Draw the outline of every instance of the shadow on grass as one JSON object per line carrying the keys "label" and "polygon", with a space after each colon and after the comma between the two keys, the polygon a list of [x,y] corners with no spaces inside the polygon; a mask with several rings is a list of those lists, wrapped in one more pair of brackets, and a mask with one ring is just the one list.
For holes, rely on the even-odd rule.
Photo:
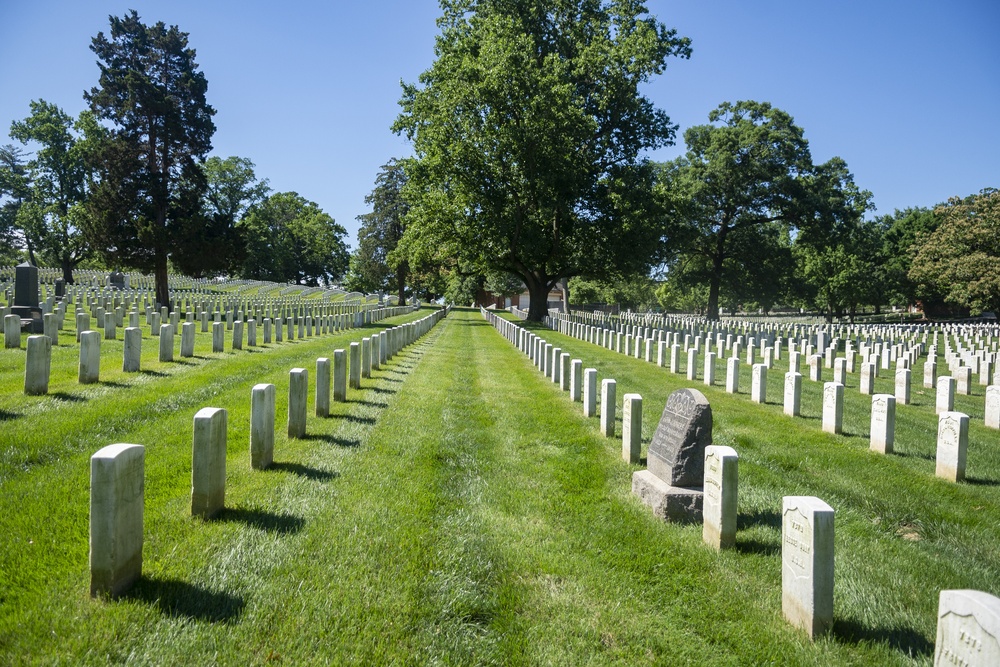
{"label": "shadow on grass", "polygon": [[[381,408],[387,407],[388,404],[383,402],[371,401],[356,399],[351,399],[346,402],[366,406],[368,407]],[[366,388],[367,391],[373,388]]]}
{"label": "shadow on grass", "polygon": [[145,375],[149,375],[157,377],[167,377],[168,374],[160,371],[148,370],[143,369],[137,372]]}
{"label": "shadow on grass", "polygon": [[300,439],[307,440],[324,442],[333,445],[344,447],[357,447],[361,445],[360,440],[343,438],[329,434],[318,434],[308,433]]}
{"label": "shadow on grass", "polygon": [[394,389],[389,389],[378,387],[369,387],[370,391],[381,394],[394,394],[398,391]]}
{"label": "shadow on grass", "polygon": [[992,480],[981,478],[966,477],[964,481],[971,485],[980,486],[1000,486],[1000,480]]}
{"label": "shadow on grass", "polygon": [[265,470],[272,470],[282,472],[288,472],[307,479],[324,482],[332,480],[339,476],[340,473],[323,470],[298,463],[290,462],[274,462]]}
{"label": "shadow on grass", "polygon": [[64,402],[84,402],[88,400],[87,397],[63,392],[51,392],[47,395],[56,400]]}
{"label": "shadow on grass", "polygon": [[115,381],[100,381],[100,385],[117,388],[127,388],[130,386],[129,384]]}
{"label": "shadow on grass", "polygon": [[737,520],[738,530],[745,530],[754,527],[761,526],[779,530],[782,528],[782,517],[778,512],[771,510],[764,510],[746,514],[738,514]]}
{"label": "shadow on grass", "polygon": [[10,421],[18,418],[22,416],[22,414],[17,412],[9,411],[4,409],[0,409],[0,422],[6,421]]}
{"label": "shadow on grass", "polygon": [[372,417],[366,417],[347,414],[349,415],[343,415],[341,418],[349,422],[362,424],[373,425],[376,423],[376,419]]}
{"label": "shadow on grass", "polygon": [[893,454],[898,456],[910,458],[917,458],[930,461],[935,461],[937,457],[933,454],[927,453],[913,452],[909,452],[897,450],[894,449]]}
{"label": "shadow on grass", "polygon": [[259,509],[241,508],[230,508],[226,507],[216,517],[217,521],[237,522],[269,532],[281,534],[290,534],[298,532],[306,522],[300,517],[289,514],[281,514]]}
{"label": "shadow on grass", "polygon": [[781,546],[779,542],[765,542],[754,539],[740,539],[738,538],[734,549],[743,554],[755,554],[767,556],[772,556],[780,554]]}
{"label": "shadow on grass", "polygon": [[241,597],[222,592],[212,591],[197,585],[174,579],[162,579],[142,576],[121,598],[146,603],[156,607],[162,614],[173,617],[212,622],[228,622],[239,617],[246,605],[245,600]]}
{"label": "shadow on grass", "polygon": [[832,634],[839,642],[857,644],[864,642],[881,643],[886,644],[893,649],[901,652],[912,658],[928,657],[933,653],[934,645],[921,634],[912,628],[902,627],[871,627],[858,623],[853,620],[835,619]]}

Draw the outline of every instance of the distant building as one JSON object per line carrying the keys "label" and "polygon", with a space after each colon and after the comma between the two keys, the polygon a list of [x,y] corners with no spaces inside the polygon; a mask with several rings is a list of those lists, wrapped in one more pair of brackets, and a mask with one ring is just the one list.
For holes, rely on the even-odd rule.
{"label": "distant building", "polygon": [[[487,291],[481,289],[477,292],[475,305],[481,307],[499,309],[506,309],[512,306],[521,309],[528,310],[530,303],[530,295],[526,287],[522,293],[511,297],[504,297],[495,295]],[[558,287],[554,287],[549,293],[548,298],[548,308],[557,308],[561,307],[562,299],[562,292]]]}

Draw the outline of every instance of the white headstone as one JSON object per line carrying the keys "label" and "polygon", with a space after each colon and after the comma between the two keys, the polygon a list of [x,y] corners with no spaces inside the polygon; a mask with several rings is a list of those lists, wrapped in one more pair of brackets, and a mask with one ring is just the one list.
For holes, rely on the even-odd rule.
{"label": "white headstone", "polygon": [[812,638],[831,630],[833,621],[834,559],[834,510],[819,498],[808,496],[787,496],[783,498],[782,525],[782,609],[784,617],[794,626],[803,629]]}
{"label": "white headstone", "polygon": [[252,388],[251,403],[251,429],[250,438],[251,466],[255,469],[265,469],[273,463],[276,391],[274,384],[257,384]]}
{"label": "white headstone", "polygon": [[[208,408],[199,409],[194,418],[194,427],[192,461],[192,488],[191,507],[192,515],[211,518],[224,507],[226,472],[227,424],[227,412],[224,408]],[[193,327],[195,323],[184,323]]]}
{"label": "white headstone", "polygon": [[823,431],[836,434],[842,433],[843,413],[843,403],[844,387],[842,384],[834,382],[828,382],[824,384],[823,401]]}
{"label": "white headstone", "polygon": [[605,437],[614,437],[616,428],[616,381],[613,379],[602,379],[600,430]]}
{"label": "white headstone", "polygon": [[639,463],[641,448],[642,420],[642,397],[638,394],[625,394],[623,398],[623,415],[622,456],[624,460],[630,463]]}
{"label": "white headstone", "polygon": [[894,395],[884,394],[875,394],[872,398],[870,434],[870,450],[886,454],[893,453],[894,439],[894,430],[896,399]]}
{"label": "white headstone", "polygon": [[114,444],[101,449],[91,457],[90,548],[91,595],[119,595],[141,576],[142,564],[144,496],[144,447],[133,444]]}
{"label": "white headstone", "polygon": [[785,374],[784,397],[783,408],[784,414],[794,417],[800,415],[801,407],[801,386],[802,376],[800,373],[791,371]]}
{"label": "white headstone", "polygon": [[946,411],[940,414],[937,435],[936,470],[936,476],[954,482],[959,482],[965,479],[968,439],[969,417],[961,412]]}
{"label": "white headstone", "polygon": [[703,509],[703,541],[717,549],[734,547],[737,525],[738,463],[738,456],[734,449],[728,446],[708,445],[705,450],[704,490]]}
{"label": "white headstone", "polygon": [[934,663],[935,667],[961,666],[966,667],[1000,665],[1000,598],[984,592],[973,590],[941,590],[939,596],[938,616]]}

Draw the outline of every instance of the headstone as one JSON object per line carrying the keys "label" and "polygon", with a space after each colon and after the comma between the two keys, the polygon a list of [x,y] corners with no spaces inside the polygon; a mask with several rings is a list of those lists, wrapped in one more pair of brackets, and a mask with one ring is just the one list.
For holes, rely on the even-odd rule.
{"label": "headstone", "polygon": [[828,382],[824,384],[823,401],[823,432],[838,434],[842,432],[843,414],[843,397],[844,387],[842,384],[834,382]]}
{"label": "headstone", "polygon": [[687,355],[686,376],[688,380],[693,381],[697,379],[697,362],[698,352],[697,348],[690,348]]}
{"label": "headstone", "polygon": [[602,379],[600,430],[605,437],[614,437],[615,433],[616,413],[616,381],[613,379]]}
{"label": "headstone", "polygon": [[80,384],[98,383],[100,372],[100,348],[101,334],[96,331],[83,331],[81,335],[78,374],[78,380]]}
{"label": "headstone", "polygon": [[173,340],[173,324],[163,324],[160,326],[159,343],[159,362],[172,362],[174,349]]}
{"label": "headstone", "polygon": [[705,455],[705,448],[711,444],[712,430],[712,413],[707,399],[697,389],[680,389],[669,396],[648,451],[648,469],[633,474],[632,491],[651,507],[655,515],[665,520],[697,522],[702,521],[702,508]]}
{"label": "headstone", "polygon": [[224,347],[225,325],[220,322],[214,322],[212,325],[212,353],[220,353],[224,352]]}
{"label": "headstone", "polygon": [[941,590],[939,596],[938,616],[934,663],[935,667],[957,666],[1000,665],[1000,598],[985,592],[974,590]]}
{"label": "headstone", "polygon": [[895,374],[895,396],[898,403],[902,405],[909,405],[911,401],[911,370],[907,368],[899,368]]}
{"label": "headstone", "polygon": [[19,349],[21,342],[21,318],[17,315],[9,314],[4,317],[5,349]]}
{"label": "headstone", "polygon": [[940,414],[937,433],[936,476],[954,482],[959,482],[965,480],[965,476],[968,442],[969,416],[959,412],[947,411]]}
{"label": "headstone", "polygon": [[338,349],[334,351],[333,366],[333,399],[337,402],[346,402],[347,373],[347,364],[346,351],[342,349]]}
{"label": "headstone", "polygon": [[315,410],[315,416],[323,418],[328,417],[330,412],[331,367],[329,358],[318,358],[316,364]]}
{"label": "headstone", "polygon": [[349,378],[350,387],[353,389],[360,389],[361,385],[361,347],[359,343],[355,342],[351,342],[349,347],[350,353]]}
{"label": "headstone", "polygon": [[715,370],[716,354],[712,352],[706,352],[705,357],[703,373],[703,380],[705,385],[712,386],[715,382]]}
{"label": "headstone", "polygon": [[276,390],[274,384],[257,384],[252,388],[251,403],[251,425],[250,442],[251,466],[255,469],[266,469],[273,462]]}
{"label": "headstone", "polygon": [[132,444],[114,444],[101,449],[91,457],[90,532],[90,565],[91,579],[90,592],[92,596],[107,595],[116,596],[126,591],[133,582],[141,576],[142,564],[144,496],[144,447]]}
{"label": "headstone", "polygon": [[[192,483],[191,510],[193,516],[200,516],[207,519],[216,515],[224,506],[226,475],[227,413],[226,409],[206,407],[199,410],[194,417],[194,428],[192,458]],[[193,327],[194,323],[184,323]]]}
{"label": "headstone", "polygon": [[181,325],[181,341],[180,356],[183,358],[194,357],[195,329],[196,326],[194,322],[186,322]]}
{"label": "headstone", "polygon": [[642,416],[642,397],[638,394],[625,394],[623,400],[622,458],[629,463],[638,463],[640,458],[641,450]]}
{"label": "headstone", "polygon": [[30,335],[27,340],[27,350],[25,370],[24,391],[25,395],[42,395],[47,394],[51,367],[51,351],[52,343],[50,338],[44,335]]}
{"label": "headstone", "polygon": [[954,410],[955,380],[952,376],[942,376],[937,379],[936,400],[936,412],[938,415]]}
{"label": "headstone", "polygon": [[718,550],[734,546],[737,526],[738,460],[737,452],[732,447],[711,445],[705,448],[703,518],[703,541]]}
{"label": "headstone", "polygon": [[15,315],[22,321],[22,327],[26,327],[30,333],[44,334],[43,311],[39,306],[38,285],[38,268],[26,262],[15,267],[15,279],[13,304],[10,308],[10,314]]}
{"label": "headstone", "polygon": [[371,368],[372,344],[371,337],[364,337],[361,342],[361,377],[366,379],[371,378]]}
{"label": "headstone", "polygon": [[784,396],[783,407],[784,414],[792,417],[799,416],[801,411],[801,384],[802,376],[800,373],[791,371],[785,374]]}
{"label": "headstone", "polygon": [[579,402],[582,400],[583,388],[582,365],[582,360],[578,359],[571,360],[570,377],[570,397],[572,402]]}
{"label": "headstone", "polygon": [[569,391],[570,387],[571,355],[566,352],[562,352],[557,359],[557,363],[559,368],[559,379],[558,383],[562,391]]}
{"label": "headstone", "polygon": [[1000,385],[991,385],[986,388],[985,407],[985,425],[990,428],[1000,429]]}
{"label": "headstone", "polygon": [[861,364],[861,370],[859,388],[861,394],[866,395],[874,395],[874,381],[876,373],[876,369],[875,365],[867,362]]}
{"label": "headstone", "polygon": [[597,370],[592,368],[588,368],[583,371],[583,413],[585,417],[592,417],[596,415],[597,397]]}
{"label": "headstone", "polygon": [[287,433],[289,438],[303,438],[306,433],[307,405],[308,395],[308,373],[306,369],[294,368],[290,370],[289,387]]}
{"label": "headstone", "polygon": [[727,368],[726,391],[728,393],[738,393],[739,389],[739,375],[740,361],[739,357],[734,356],[727,359]]}
{"label": "headstone", "polygon": [[787,621],[794,626],[805,630],[810,638],[826,633],[833,627],[834,558],[834,510],[819,498],[808,496],[785,496],[783,500],[782,525],[782,612]]}
{"label": "headstone", "polygon": [[754,364],[752,368],[752,376],[751,401],[762,404],[766,402],[767,376],[767,366],[762,363],[758,364]]}
{"label": "headstone", "polygon": [[870,450],[884,454],[889,454],[893,452],[896,397],[889,394],[875,394],[872,398],[870,430]]}

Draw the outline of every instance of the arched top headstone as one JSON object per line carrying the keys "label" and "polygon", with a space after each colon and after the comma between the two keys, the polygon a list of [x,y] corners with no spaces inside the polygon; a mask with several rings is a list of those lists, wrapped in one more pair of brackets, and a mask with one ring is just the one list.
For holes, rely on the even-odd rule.
{"label": "arched top headstone", "polygon": [[712,444],[712,416],[710,404],[703,394],[695,389],[679,389],[669,396],[648,451],[648,468],[650,472],[671,486],[698,487],[703,485],[705,448]]}

